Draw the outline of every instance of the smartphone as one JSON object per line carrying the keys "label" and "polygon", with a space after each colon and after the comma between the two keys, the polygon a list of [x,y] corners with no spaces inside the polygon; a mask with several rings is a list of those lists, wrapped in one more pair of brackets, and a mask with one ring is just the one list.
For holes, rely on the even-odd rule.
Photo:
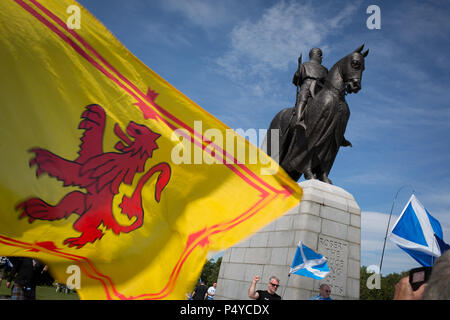
{"label": "smartphone", "polygon": [[431,273],[432,267],[422,267],[418,268],[415,268],[410,270],[409,275],[409,281],[412,287],[413,291],[415,291],[423,284],[427,282]]}

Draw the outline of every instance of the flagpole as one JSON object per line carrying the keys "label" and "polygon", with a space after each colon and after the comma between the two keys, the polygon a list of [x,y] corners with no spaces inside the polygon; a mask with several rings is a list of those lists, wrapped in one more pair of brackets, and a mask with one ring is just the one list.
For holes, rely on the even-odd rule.
{"label": "flagpole", "polygon": [[[391,219],[395,203],[396,200],[400,191],[407,186],[412,187],[408,185],[402,185],[397,191],[393,200],[393,202],[391,208],[385,235],[381,258],[379,270],[380,278],[381,276],[381,272],[382,268],[383,260],[388,233]],[[416,193],[415,192],[414,187],[413,190],[412,194]]]}
{"label": "flagpole", "polygon": [[289,283],[291,273],[289,273],[288,276],[288,278],[285,286],[283,290],[283,292],[281,298],[282,300],[283,298],[285,293],[288,285],[288,281]]}
{"label": "flagpole", "polygon": [[[402,185],[404,186],[400,187],[395,195],[391,208],[388,222],[385,235],[383,247],[380,264],[380,276],[383,262],[383,260],[385,249],[386,242],[390,224],[391,219],[393,211],[394,205],[395,207],[395,202],[397,198],[400,191],[404,188],[410,186],[408,185]],[[415,191],[413,188],[413,193],[414,195]]]}

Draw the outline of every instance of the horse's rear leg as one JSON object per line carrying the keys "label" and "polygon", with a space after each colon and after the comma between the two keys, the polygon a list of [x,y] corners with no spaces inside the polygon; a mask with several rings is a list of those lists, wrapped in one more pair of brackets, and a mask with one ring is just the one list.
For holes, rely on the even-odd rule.
{"label": "horse's rear leg", "polygon": [[328,174],[326,172],[322,171],[321,172],[317,174],[318,179],[323,182],[330,184],[332,184],[332,181],[328,178]]}

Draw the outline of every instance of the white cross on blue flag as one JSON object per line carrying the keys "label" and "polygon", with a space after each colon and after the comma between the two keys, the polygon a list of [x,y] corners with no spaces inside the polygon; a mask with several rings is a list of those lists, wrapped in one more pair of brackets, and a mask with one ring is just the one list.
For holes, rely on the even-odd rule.
{"label": "white cross on blue flag", "polygon": [[289,274],[293,273],[299,275],[313,278],[318,280],[322,279],[326,277],[330,271],[327,263],[327,259],[322,255],[315,252],[300,241],[298,245],[297,249]]}
{"label": "white cross on blue flag", "polygon": [[394,226],[389,236],[390,240],[397,244],[397,245],[423,266],[433,266],[434,262],[441,254],[441,249],[436,237],[443,240],[443,234],[441,226],[438,220],[431,216],[428,212],[413,194],[401,214]]}

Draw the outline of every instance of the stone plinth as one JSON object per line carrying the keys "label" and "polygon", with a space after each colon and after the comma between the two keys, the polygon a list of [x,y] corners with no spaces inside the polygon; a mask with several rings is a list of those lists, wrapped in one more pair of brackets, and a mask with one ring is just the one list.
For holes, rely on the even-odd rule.
{"label": "stone plinth", "polygon": [[[217,283],[216,299],[249,300],[247,293],[254,275],[260,275],[263,279],[257,284],[257,289],[265,290],[270,276],[275,275],[280,279],[280,287],[277,292],[284,300],[309,299],[312,295],[317,295],[320,284],[327,283],[331,289],[331,298],[336,299],[359,299],[360,267],[360,209],[353,196],[341,188],[315,180],[309,180],[299,183],[304,192],[303,198],[300,204],[264,228],[253,234],[245,240],[230,248],[224,253]],[[330,273],[326,278],[320,281],[294,274],[288,277],[288,273],[297,248],[299,240],[315,251],[327,257]]]}

